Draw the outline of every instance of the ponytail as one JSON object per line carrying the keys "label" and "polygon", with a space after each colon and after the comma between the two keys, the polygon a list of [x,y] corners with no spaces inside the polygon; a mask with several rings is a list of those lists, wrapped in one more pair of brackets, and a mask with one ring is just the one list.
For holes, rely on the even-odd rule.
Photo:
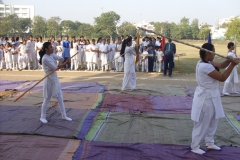
{"label": "ponytail", "polygon": [[39,62],[42,66],[42,59],[43,57],[46,53],[46,47],[47,49],[50,44],[51,46],[51,43],[49,42],[45,42],[43,45],[42,49],[39,51],[39,55],[40,57]]}
{"label": "ponytail", "polygon": [[122,46],[120,54],[123,58],[124,56],[125,49],[129,41],[130,43],[132,41],[132,37],[131,36],[129,37],[122,42]]}

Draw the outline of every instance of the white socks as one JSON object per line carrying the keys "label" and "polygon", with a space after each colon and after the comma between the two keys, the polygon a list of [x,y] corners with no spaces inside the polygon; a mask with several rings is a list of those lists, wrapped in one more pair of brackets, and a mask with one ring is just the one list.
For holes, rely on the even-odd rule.
{"label": "white socks", "polygon": [[65,115],[66,116],[62,116],[62,118],[68,121],[72,121],[72,119],[68,117]]}
{"label": "white socks", "polygon": [[47,118],[40,118],[40,121],[43,123],[47,123],[49,122],[45,119]]}

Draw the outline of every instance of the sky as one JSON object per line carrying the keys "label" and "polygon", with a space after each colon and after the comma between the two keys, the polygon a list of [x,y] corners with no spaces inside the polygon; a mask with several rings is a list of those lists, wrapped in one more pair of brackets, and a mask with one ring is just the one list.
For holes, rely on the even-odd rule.
{"label": "sky", "polygon": [[94,17],[100,16],[102,12],[114,11],[121,16],[120,24],[125,21],[137,23],[144,21],[147,22],[167,22],[165,21],[179,23],[181,18],[185,17],[190,19],[190,23],[195,18],[199,19],[199,23],[206,23],[214,25],[217,19],[226,18],[232,16],[236,16],[240,15],[240,0],[84,0],[86,1],[80,0],[3,0],[4,4],[13,5],[35,5],[35,15],[39,15],[47,19],[53,16],[59,16],[63,20],[69,20],[82,22],[87,23],[94,24]]}

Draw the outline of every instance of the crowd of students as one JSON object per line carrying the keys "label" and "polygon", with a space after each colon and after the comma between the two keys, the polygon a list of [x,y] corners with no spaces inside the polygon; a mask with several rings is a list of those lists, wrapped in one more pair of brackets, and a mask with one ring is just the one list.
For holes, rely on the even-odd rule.
{"label": "crowd of students", "polygon": [[[97,41],[94,39],[90,40],[86,39],[82,36],[78,39],[74,36],[70,38],[67,36],[63,37],[61,36],[56,40],[54,36],[50,36],[49,41],[52,45],[53,49],[53,53],[63,57],[65,60],[71,56],[75,55],[63,70],[76,70],[99,71],[109,71],[122,72],[124,69],[124,55],[120,55],[122,47],[122,42],[129,37],[127,36],[120,36],[116,38],[108,39],[99,37]],[[37,37],[30,36],[26,39],[16,37],[12,37],[11,39],[0,37],[0,70],[2,71],[4,68],[8,71],[17,70],[21,71],[25,69],[30,70],[38,70],[43,69],[39,62],[39,52],[42,48],[43,44],[43,40],[41,36]],[[149,72],[160,72],[164,69],[163,61],[164,53],[163,55],[161,44],[161,38],[158,36],[156,40],[154,37],[145,37],[140,39],[139,48],[140,56],[135,66],[136,71]],[[132,47],[136,47],[136,41],[137,37],[133,36],[132,41]]]}

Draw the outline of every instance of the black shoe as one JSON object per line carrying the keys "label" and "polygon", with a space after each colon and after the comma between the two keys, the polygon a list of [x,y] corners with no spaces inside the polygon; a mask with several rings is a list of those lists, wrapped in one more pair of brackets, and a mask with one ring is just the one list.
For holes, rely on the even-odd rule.
{"label": "black shoe", "polygon": [[166,74],[163,75],[166,76]]}
{"label": "black shoe", "polygon": [[173,78],[171,77],[173,76],[169,75],[170,78]]}

